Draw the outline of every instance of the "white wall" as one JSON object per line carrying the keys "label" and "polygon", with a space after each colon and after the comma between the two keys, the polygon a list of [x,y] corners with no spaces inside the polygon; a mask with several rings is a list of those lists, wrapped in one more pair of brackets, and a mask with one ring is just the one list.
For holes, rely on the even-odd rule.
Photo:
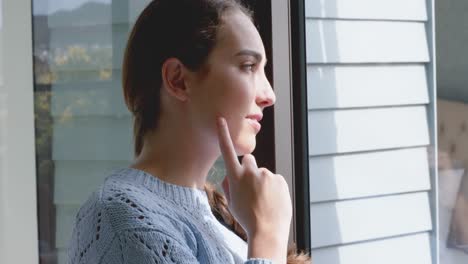
{"label": "white wall", "polygon": [[[3,2],[4,1],[0,0],[0,190],[2,190],[2,186],[4,185],[3,180],[6,168],[5,169],[6,163],[5,159],[6,153],[6,106],[6,94],[3,83],[3,74],[4,76],[3,67],[3,12]],[[4,211],[0,210],[0,234],[4,234],[4,227],[3,212]],[[4,244],[5,243],[4,239],[0,238],[0,253],[3,252]],[[4,207],[3,202],[5,199],[0,191],[0,208]]]}
{"label": "white wall", "polygon": [[4,140],[0,139],[0,150],[3,148],[3,158],[0,151],[0,219],[1,217],[0,230],[0,263],[4,264],[27,263],[38,263],[38,255],[35,162],[34,137],[32,52],[31,1],[2,0],[2,35],[1,42],[2,54],[0,62],[4,67],[0,72],[3,77],[0,92],[0,131]]}
{"label": "white wall", "polygon": [[306,0],[306,32],[309,144],[309,165],[311,208],[311,245],[314,264],[396,263],[421,264],[432,263],[431,237],[433,226],[430,203],[431,178],[427,150],[431,145],[430,123],[431,101],[428,69],[431,65],[431,53],[427,31],[429,15],[425,0]]}
{"label": "white wall", "polygon": [[[0,29],[0,208],[6,207],[5,206],[6,197],[2,191],[4,184],[5,186],[4,179],[6,172],[6,138],[7,104],[6,106],[7,101],[6,92],[3,83],[3,59],[3,25]],[[0,234],[4,234],[5,231],[4,214],[3,210],[0,210]],[[4,252],[4,248],[6,242],[2,235],[0,237],[0,253]],[[0,1],[0,6],[2,6],[2,1]],[[0,14],[2,13],[0,10]]]}

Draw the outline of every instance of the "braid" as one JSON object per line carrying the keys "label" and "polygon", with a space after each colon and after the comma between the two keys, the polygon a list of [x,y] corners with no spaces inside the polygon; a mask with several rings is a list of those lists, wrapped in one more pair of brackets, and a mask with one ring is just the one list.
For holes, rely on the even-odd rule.
{"label": "braid", "polygon": [[[229,210],[227,200],[224,195],[223,195],[214,188],[212,184],[206,183],[205,188],[209,201],[212,211],[216,218],[221,222],[227,225],[231,230],[245,241],[247,242],[247,235],[245,231],[239,223],[238,223]],[[287,264],[311,264],[311,259],[309,255],[303,252],[297,253],[297,249],[295,243],[288,248],[287,257]]]}
{"label": "braid", "polygon": [[287,264],[311,264],[311,257],[306,253],[302,251],[300,252],[299,253],[295,244],[293,244],[289,246],[287,254]]}
{"label": "braid", "polygon": [[205,190],[206,190],[210,205],[212,209],[213,213],[220,222],[224,223],[235,233],[245,241],[247,242],[247,235],[245,231],[239,223],[235,219],[228,209],[228,205],[227,200],[224,195],[217,191],[211,184],[207,183],[205,186]]}

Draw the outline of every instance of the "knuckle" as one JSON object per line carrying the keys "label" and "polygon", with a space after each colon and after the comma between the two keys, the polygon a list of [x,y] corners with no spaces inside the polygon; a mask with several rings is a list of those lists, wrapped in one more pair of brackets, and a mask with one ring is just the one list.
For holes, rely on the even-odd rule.
{"label": "knuckle", "polygon": [[251,161],[253,159],[253,155],[249,154],[245,154],[243,157],[243,161]]}
{"label": "knuckle", "polygon": [[265,175],[269,173],[269,170],[263,167],[262,167],[258,169],[260,175]]}

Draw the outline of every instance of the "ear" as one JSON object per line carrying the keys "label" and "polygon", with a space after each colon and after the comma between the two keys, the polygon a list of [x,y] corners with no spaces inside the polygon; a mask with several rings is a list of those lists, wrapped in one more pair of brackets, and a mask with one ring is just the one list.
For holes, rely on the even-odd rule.
{"label": "ear", "polygon": [[187,70],[186,68],[180,60],[176,58],[169,58],[163,63],[162,68],[162,74],[163,88],[167,91],[169,95],[173,96],[181,101],[186,101],[188,98],[188,90],[186,86]]}

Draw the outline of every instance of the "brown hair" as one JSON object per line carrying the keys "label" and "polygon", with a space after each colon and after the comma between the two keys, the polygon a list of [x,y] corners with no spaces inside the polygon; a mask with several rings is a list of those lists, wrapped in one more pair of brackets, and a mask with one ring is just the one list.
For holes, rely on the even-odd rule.
{"label": "brown hair", "polygon": [[[142,149],[145,135],[158,127],[158,121],[160,113],[160,89],[162,84],[161,67],[168,58],[177,57],[185,66],[194,71],[199,70],[204,64],[209,54],[216,43],[217,30],[222,23],[222,15],[229,10],[237,10],[242,12],[252,19],[252,12],[235,0],[153,0],[142,12],[135,23],[128,40],[124,56],[122,76],[124,98],[127,106],[133,115],[134,121],[134,149],[135,155],[139,155]],[[226,198],[207,183],[205,187],[214,215],[240,237],[247,241],[246,233],[229,211]],[[293,264],[310,263],[310,257],[304,254],[296,254],[295,248],[291,248],[288,252],[288,263]]]}

